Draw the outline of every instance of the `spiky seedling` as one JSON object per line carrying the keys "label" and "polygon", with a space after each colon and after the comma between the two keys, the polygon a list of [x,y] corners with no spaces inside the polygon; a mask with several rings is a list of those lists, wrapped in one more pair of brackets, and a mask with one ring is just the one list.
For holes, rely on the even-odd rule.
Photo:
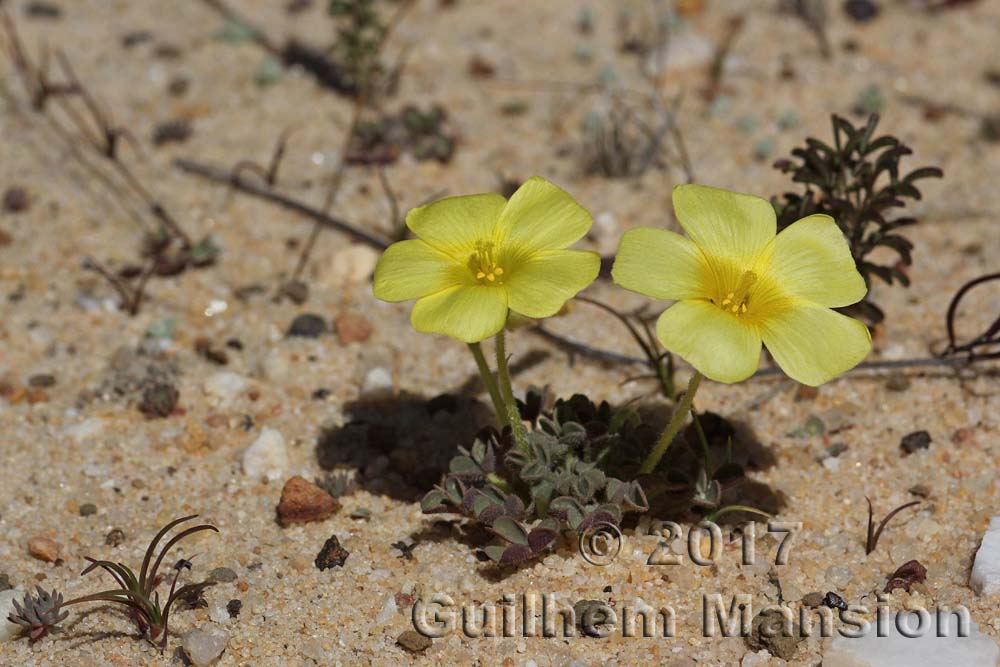
{"label": "spiky seedling", "polygon": [[[857,268],[869,286],[874,275],[890,285],[895,281],[908,285],[909,279],[903,267],[911,266],[913,244],[896,230],[917,223],[914,217],[886,218],[891,209],[904,207],[907,199],[920,200],[921,194],[914,183],[919,179],[944,176],[938,167],[923,167],[901,176],[899,163],[902,157],[913,151],[891,135],[873,137],[879,118],[873,113],[864,126],[854,127],[847,119],[832,115],[833,146],[814,138],[808,138],[805,146],[792,150],[793,159],[778,160],[774,166],[783,172],[792,174],[793,182],[806,184],[804,193],[788,192],[771,200],[777,212],[779,231],[800,218],[817,213],[828,214],[834,218],[847,239]],[[875,324],[885,318],[883,311],[867,297],[864,301],[850,308]],[[887,248],[898,255],[898,262],[884,265],[874,263],[868,256],[878,248]]]}
{"label": "spiky seedling", "polygon": [[138,575],[122,563],[86,558],[91,564],[80,574],[85,575],[99,568],[109,573],[119,587],[62,602],[62,596],[54,591],[50,603],[45,601],[33,603],[35,610],[45,610],[45,616],[40,615],[24,620],[54,621],[31,630],[32,637],[54,631],[55,625],[66,617],[65,613],[60,616],[59,611],[66,606],[88,602],[107,602],[120,604],[128,608],[130,618],[135,622],[141,634],[164,650],[167,644],[169,615],[175,603],[197,597],[215,582],[204,582],[177,586],[181,571],[192,567],[189,560],[181,559],[173,567],[174,572],[166,598],[162,603],[157,588],[169,576],[158,572],[169,551],[181,540],[202,531],[219,532],[215,526],[207,524],[193,526],[176,533],[157,553],[157,546],[174,527],[198,517],[191,515],[176,519],[165,526],[156,534],[147,548]]}
{"label": "spiky seedling", "polygon": [[33,642],[48,634],[60,632],[59,624],[68,617],[69,613],[60,609],[63,604],[63,595],[55,590],[49,593],[39,586],[36,586],[37,595],[26,593],[21,603],[14,599],[13,604],[15,611],[9,614],[7,619],[11,622],[21,626]]}
{"label": "spiky seedling", "polygon": [[612,477],[612,450],[633,450],[638,418],[628,411],[614,413],[606,402],[598,406],[580,394],[567,401],[558,401],[550,413],[541,412],[541,395],[531,391],[522,406],[522,415],[533,425],[526,450],[514,448],[508,433],[487,429],[479,434],[471,449],[459,448],[460,454],[453,459],[444,482],[424,496],[422,507],[425,512],[459,512],[489,528],[504,544],[486,547],[485,552],[496,563],[517,563],[537,556],[552,545],[562,530],[582,531],[600,522],[618,525],[627,512],[644,512],[649,506],[639,484]]}

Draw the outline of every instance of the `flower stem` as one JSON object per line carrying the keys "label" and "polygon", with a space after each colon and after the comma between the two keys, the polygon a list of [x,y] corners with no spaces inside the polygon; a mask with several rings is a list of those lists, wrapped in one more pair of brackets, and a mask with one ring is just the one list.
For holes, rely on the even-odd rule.
{"label": "flower stem", "polygon": [[686,391],[676,406],[670,421],[652,450],[643,463],[640,469],[640,474],[652,473],[658,464],[682,426],[686,414],[690,411],[695,396],[703,376],[696,370],[689,381]]}
{"label": "flower stem", "polygon": [[511,428],[517,447],[523,451],[528,451],[527,433],[521,419],[513,393],[506,351],[504,330],[502,330],[495,336],[495,342],[498,376],[498,382],[503,400],[506,406],[507,421]]}
{"label": "flower stem", "polygon": [[503,399],[498,389],[496,381],[492,372],[489,368],[479,342],[469,344],[469,348],[475,360],[482,380],[487,389],[493,404],[497,416],[501,423],[508,423],[508,413]]}

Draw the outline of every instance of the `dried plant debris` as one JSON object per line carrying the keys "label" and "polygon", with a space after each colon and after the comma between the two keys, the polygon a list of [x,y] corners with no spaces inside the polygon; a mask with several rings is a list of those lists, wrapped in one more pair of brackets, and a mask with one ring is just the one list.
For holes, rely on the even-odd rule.
{"label": "dried plant debris", "polygon": [[899,567],[888,579],[883,591],[885,593],[891,593],[898,588],[901,588],[907,592],[910,592],[912,586],[925,582],[927,577],[927,569],[918,560],[910,560]]}
{"label": "dried plant debris", "polygon": [[342,547],[336,535],[332,535],[329,539],[326,540],[322,548],[314,560],[314,564],[316,568],[322,571],[328,569],[342,567],[351,553]]}
{"label": "dried plant debris", "polygon": [[426,111],[414,106],[407,106],[397,113],[383,115],[375,119],[359,123],[349,145],[346,157],[347,162],[353,164],[389,164],[395,162],[404,151],[411,154],[419,161],[436,160],[444,165],[451,160],[458,142],[457,134],[449,127],[447,112],[440,105],[432,105]]}
{"label": "dried plant debris", "polygon": [[166,416],[171,413],[179,397],[176,386],[180,371],[176,363],[157,347],[152,340],[136,348],[122,347],[115,351],[111,358],[103,378],[94,390],[81,395],[81,402],[85,403],[94,398],[109,400],[121,399],[136,404],[143,413],[152,416]]}
{"label": "dried plant debris", "polygon": [[[922,196],[916,185],[917,180],[944,175],[938,167],[922,167],[901,176],[899,160],[913,151],[891,135],[874,136],[879,116],[871,115],[864,126],[855,127],[847,119],[832,115],[833,146],[814,138],[807,138],[805,146],[793,149],[792,158],[776,161],[775,167],[792,176],[792,182],[805,184],[804,192],[787,192],[771,199],[778,215],[778,231],[807,215],[819,213],[831,215],[845,234],[858,269],[869,287],[874,276],[890,285],[897,281],[909,285],[907,269],[912,263],[913,243],[897,231],[918,221],[913,217],[890,217],[891,209],[904,207],[908,200],[919,200]],[[846,310],[875,324],[884,319],[884,312],[868,298]],[[878,247],[895,251],[899,259],[893,264],[877,264],[869,257]]]}

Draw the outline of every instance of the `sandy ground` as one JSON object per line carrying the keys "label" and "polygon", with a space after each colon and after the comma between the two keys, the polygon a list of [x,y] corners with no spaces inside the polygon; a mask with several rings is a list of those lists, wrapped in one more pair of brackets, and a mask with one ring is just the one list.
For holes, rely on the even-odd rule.
{"label": "sandy ground", "polygon": [[[787,566],[773,566],[774,540],[760,538],[758,564],[743,567],[735,544],[712,566],[647,567],[657,537],[629,536],[624,553],[607,568],[587,565],[569,542],[540,562],[504,573],[478,561],[456,528],[437,525],[413,502],[457,443],[442,435],[468,430],[471,408],[426,418],[422,401],[449,391],[467,397],[476,370],[463,345],[410,331],[407,306],[376,302],[367,277],[371,253],[334,232],[324,233],[307,271],[312,297],[302,306],[269,298],[291,269],[311,224],[294,214],[181,173],[169,165],[179,155],[224,165],[248,158],[265,161],[281,129],[300,122],[283,169],[289,194],[319,203],[318,181],[334,163],[352,105],[296,71],[266,89],[252,81],[264,55],[257,46],[218,40],[223,21],[199,2],[66,0],[61,20],[25,19],[22,0],[7,0],[29,45],[44,43],[66,50],[78,72],[143,146],[136,171],[196,237],[210,231],[223,249],[217,266],[150,283],[148,301],[135,318],[119,312],[110,286],[80,267],[85,254],[117,267],[135,260],[142,230],[39,115],[31,113],[6,61],[0,68],[6,95],[0,99],[0,187],[24,186],[32,197],[28,212],[0,214],[0,228],[11,240],[0,248],[0,377],[17,390],[36,374],[53,374],[56,383],[30,401],[22,392],[0,400],[4,482],[0,487],[0,568],[14,586],[55,586],[70,596],[97,590],[96,575],[79,578],[86,554],[137,564],[154,529],[175,516],[198,512],[222,532],[182,544],[175,557],[197,555],[193,577],[228,566],[239,578],[207,591],[210,605],[242,600],[240,617],[217,625],[204,609],[176,613],[173,631],[215,627],[230,637],[219,665],[481,664],[486,665],[735,665],[748,650],[743,639],[701,636],[702,594],[748,592],[758,607],[776,600],[776,577],[786,603],[832,589],[852,603],[867,600],[899,564],[917,558],[930,572],[922,589],[890,596],[892,608],[965,604],[984,632],[1000,640],[998,600],[978,597],[966,585],[978,540],[1000,503],[997,377],[961,381],[947,370],[909,370],[909,389],[889,392],[885,374],[853,373],[821,388],[816,397],[797,401],[795,385],[766,378],[731,387],[708,383],[698,405],[747,423],[776,462],[750,476],[785,499],[779,519],[803,523]],[[916,148],[908,166],[940,165],[947,178],[924,183],[911,289],[876,287],[876,299],[889,314],[872,358],[924,357],[944,340],[944,310],[958,285],[998,265],[995,188],[1000,149],[978,138],[979,115],[998,109],[1000,91],[982,77],[1000,25],[1000,3],[985,1],[930,15],[904,2],[886,2],[879,20],[857,27],[831,2],[832,61],[820,58],[810,32],[767,2],[709,2],[706,12],[691,17],[665,81],[665,95],[687,90],[679,118],[698,182],[767,195],[788,186],[770,163],[808,135],[827,136],[829,112],[847,113],[864,88],[877,84],[885,97],[884,128]],[[537,173],[561,183],[593,212],[613,218],[612,236],[635,225],[673,226],[668,197],[680,170],[650,171],[637,180],[609,180],[580,173],[578,124],[600,97],[557,82],[591,83],[610,64],[626,85],[640,85],[635,58],[617,53],[612,3],[595,3],[595,34],[576,33],[580,2],[459,2],[449,9],[425,0],[400,27],[394,45],[410,49],[399,93],[385,107],[438,102],[447,108],[463,140],[449,165],[403,159],[387,170],[404,208],[445,190],[454,194],[496,189],[498,172],[519,179]],[[417,656],[396,646],[397,635],[411,627],[408,600],[447,592],[460,606],[534,591],[570,603],[583,598],[674,607],[678,616],[675,638],[470,638],[451,633]],[[389,370],[398,396],[380,410],[403,434],[387,456],[362,456],[369,479],[325,522],[281,529],[273,518],[281,486],[244,476],[239,455],[268,426],[284,434],[291,460],[286,474],[321,475],[315,447],[320,432],[358,417],[362,379],[377,366]],[[114,609],[73,614],[63,634],[32,644],[24,639],[0,645],[2,665],[170,664],[179,636],[165,655],[133,637],[129,621]],[[536,358],[515,380],[620,403],[652,389],[625,379],[637,369],[576,360],[527,332],[509,340],[516,359]],[[104,398],[112,357],[170,322],[173,335],[153,342],[176,368],[181,409],[166,419],[146,419],[128,399]],[[710,115],[696,91],[704,84],[708,57],[692,44],[719,40],[730,13],[747,14],[723,79],[729,110]],[[385,232],[389,209],[371,169],[349,169],[336,211],[370,230]],[[363,315],[375,328],[366,343],[284,337],[289,321],[302,312]],[[276,2],[245,0],[238,5],[275,36],[325,40],[329,28],[318,6],[293,18]],[[580,306],[550,328],[606,348],[635,352],[621,326]],[[923,505],[892,523],[874,555],[864,556],[865,495],[882,513],[915,497],[907,490],[919,483],[930,491]],[[246,376],[249,387],[227,404],[205,394],[205,379],[222,370]],[[149,139],[156,124],[179,116],[193,119],[193,137],[155,149]],[[243,343],[221,370],[194,352],[198,336]],[[318,571],[312,559],[332,533],[351,554],[342,568]],[[60,565],[31,558],[25,544],[34,535],[48,535],[63,545]],[[971,298],[964,314],[982,327],[1000,305],[995,295]],[[918,94],[961,109],[930,122],[908,96]],[[598,282],[589,293],[620,306],[639,306],[641,298]],[[928,450],[901,457],[900,437],[925,428],[934,441]],[[825,642],[810,637],[787,665],[819,665]],[[496,64],[495,78],[481,81],[466,72],[473,55]],[[788,435],[815,414],[828,432],[801,439]],[[177,75],[191,79],[185,96],[171,97],[166,86]],[[835,464],[817,463],[826,446],[847,444]],[[148,30],[153,39],[126,50],[122,36]],[[499,113],[509,101],[523,101],[529,110],[515,118]],[[765,139],[775,144],[768,160],[753,159],[754,148]],[[573,57],[580,43],[594,49],[589,65]],[[417,541],[410,561],[390,544]],[[789,111],[801,120],[790,130],[775,125]],[[125,532],[119,547],[104,543],[114,527]],[[783,58],[796,70],[794,80],[780,79]],[[266,292],[240,299],[237,292],[261,284]],[[177,57],[163,58],[164,44],[179,48]],[[80,516],[84,503],[95,503],[96,515]],[[414,463],[413,441],[425,450]]]}

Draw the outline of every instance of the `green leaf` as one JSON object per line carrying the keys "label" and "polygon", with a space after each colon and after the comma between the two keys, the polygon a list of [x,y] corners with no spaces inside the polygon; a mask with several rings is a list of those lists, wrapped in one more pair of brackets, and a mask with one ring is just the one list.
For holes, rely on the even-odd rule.
{"label": "green leaf", "polygon": [[514,544],[525,546],[529,546],[528,533],[520,524],[508,517],[498,517],[491,527],[491,530],[502,538]]}
{"label": "green leaf", "polygon": [[421,510],[425,513],[444,506],[447,498],[446,494],[441,489],[434,489],[425,494],[421,501]]}

